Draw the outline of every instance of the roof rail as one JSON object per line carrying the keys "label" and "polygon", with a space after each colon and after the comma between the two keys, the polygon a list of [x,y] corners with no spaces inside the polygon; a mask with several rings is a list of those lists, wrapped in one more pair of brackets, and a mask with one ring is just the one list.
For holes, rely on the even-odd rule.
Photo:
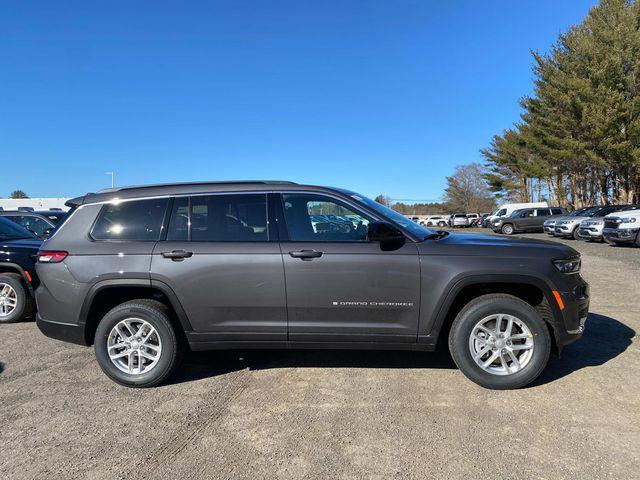
{"label": "roof rail", "polygon": [[241,181],[213,181],[191,182],[175,182],[154,184],[136,185],[102,189],[96,192],[98,194],[114,192],[133,189],[139,189],[178,186],[196,186],[200,185],[204,186],[209,185],[240,184],[246,185],[247,184],[295,184],[295,182],[287,181],[281,181],[275,180],[271,181],[267,180],[243,180]]}

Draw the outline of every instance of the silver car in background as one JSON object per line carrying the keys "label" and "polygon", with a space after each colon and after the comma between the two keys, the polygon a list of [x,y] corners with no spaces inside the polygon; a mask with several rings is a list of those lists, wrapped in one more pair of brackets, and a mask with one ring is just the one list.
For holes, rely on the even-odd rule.
{"label": "silver car in background", "polygon": [[618,212],[637,210],[640,206],[640,205],[620,205],[614,206],[604,207],[602,211],[597,214],[599,215],[581,221],[579,228],[579,235],[581,239],[587,240],[604,241],[603,232],[605,221],[605,216]]}
{"label": "silver car in background", "polygon": [[458,214],[452,214],[449,219],[449,226],[453,228],[460,227],[469,227],[470,223],[469,219],[466,214],[460,213]]}
{"label": "silver car in background", "polygon": [[565,220],[568,218],[575,217],[580,215],[591,207],[586,207],[588,208],[583,208],[575,210],[567,215],[561,216],[557,216],[550,218],[544,222],[543,227],[543,231],[549,235],[553,236],[555,233],[555,228],[556,222]]}

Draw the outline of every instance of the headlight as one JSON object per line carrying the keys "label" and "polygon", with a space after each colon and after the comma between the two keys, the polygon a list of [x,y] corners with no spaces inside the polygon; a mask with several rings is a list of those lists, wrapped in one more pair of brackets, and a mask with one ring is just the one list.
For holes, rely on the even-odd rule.
{"label": "headlight", "polygon": [[628,218],[623,218],[621,219],[621,223],[634,223],[636,222],[636,218],[632,217]]}
{"label": "headlight", "polygon": [[581,263],[581,258],[572,258],[570,259],[556,260],[552,262],[555,266],[561,273],[570,274],[578,273],[580,271]]}

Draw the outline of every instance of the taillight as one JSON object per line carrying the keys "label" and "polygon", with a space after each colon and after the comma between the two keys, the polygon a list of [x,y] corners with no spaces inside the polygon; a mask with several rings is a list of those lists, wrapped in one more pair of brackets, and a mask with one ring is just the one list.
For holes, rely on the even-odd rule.
{"label": "taillight", "polygon": [[68,256],[68,252],[64,251],[38,251],[37,258],[38,262],[43,263],[60,263]]}

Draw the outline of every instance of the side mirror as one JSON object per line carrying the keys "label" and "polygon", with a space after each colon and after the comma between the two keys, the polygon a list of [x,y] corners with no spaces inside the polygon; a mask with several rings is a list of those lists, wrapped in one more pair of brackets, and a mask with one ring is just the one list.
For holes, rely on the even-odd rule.
{"label": "side mirror", "polygon": [[373,242],[380,242],[381,250],[392,250],[400,247],[405,243],[406,238],[400,230],[391,224],[384,222],[372,222],[368,224],[367,237],[368,241]]}

